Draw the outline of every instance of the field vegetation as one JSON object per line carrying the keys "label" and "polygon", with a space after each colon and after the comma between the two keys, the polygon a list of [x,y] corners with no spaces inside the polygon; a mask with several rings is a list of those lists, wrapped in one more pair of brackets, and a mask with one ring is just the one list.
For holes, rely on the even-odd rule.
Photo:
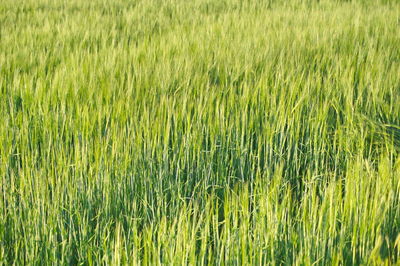
{"label": "field vegetation", "polygon": [[92,0],[1,0],[0,5],[0,264],[160,265],[281,265],[310,265],[395,264],[400,262],[400,2],[396,0],[357,0],[351,1],[319,0]]}

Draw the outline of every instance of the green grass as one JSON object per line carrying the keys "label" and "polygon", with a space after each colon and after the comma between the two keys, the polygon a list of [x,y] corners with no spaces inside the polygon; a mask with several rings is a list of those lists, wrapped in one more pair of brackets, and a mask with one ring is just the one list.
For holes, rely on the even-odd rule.
{"label": "green grass", "polygon": [[0,5],[0,264],[58,264],[229,265],[264,264],[309,265],[400,264],[400,3],[396,0],[357,0],[353,1],[315,0],[146,0],[87,1],[81,0],[1,0]]}

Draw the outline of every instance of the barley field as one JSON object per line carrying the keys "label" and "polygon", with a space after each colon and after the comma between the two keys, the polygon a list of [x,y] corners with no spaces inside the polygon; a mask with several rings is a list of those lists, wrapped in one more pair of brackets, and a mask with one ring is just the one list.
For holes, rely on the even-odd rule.
{"label": "barley field", "polygon": [[400,1],[395,0],[94,0],[0,0],[0,265],[400,265]]}

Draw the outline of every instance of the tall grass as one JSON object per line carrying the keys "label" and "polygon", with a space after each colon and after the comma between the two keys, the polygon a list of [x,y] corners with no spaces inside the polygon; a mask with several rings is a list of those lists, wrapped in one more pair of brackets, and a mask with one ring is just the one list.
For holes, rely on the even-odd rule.
{"label": "tall grass", "polygon": [[284,264],[307,265],[392,264],[400,261],[400,5],[398,1],[268,0],[176,0],[122,1],[3,0],[0,4],[0,264],[80,264],[209,265]]}

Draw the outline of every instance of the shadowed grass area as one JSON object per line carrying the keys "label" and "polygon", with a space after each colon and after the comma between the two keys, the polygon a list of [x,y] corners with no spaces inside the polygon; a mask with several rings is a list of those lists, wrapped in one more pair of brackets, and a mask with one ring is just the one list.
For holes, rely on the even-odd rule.
{"label": "shadowed grass area", "polygon": [[5,0],[0,3],[0,264],[117,264],[172,265],[201,264],[375,265],[400,263],[400,5],[398,1],[270,0],[117,1]]}

